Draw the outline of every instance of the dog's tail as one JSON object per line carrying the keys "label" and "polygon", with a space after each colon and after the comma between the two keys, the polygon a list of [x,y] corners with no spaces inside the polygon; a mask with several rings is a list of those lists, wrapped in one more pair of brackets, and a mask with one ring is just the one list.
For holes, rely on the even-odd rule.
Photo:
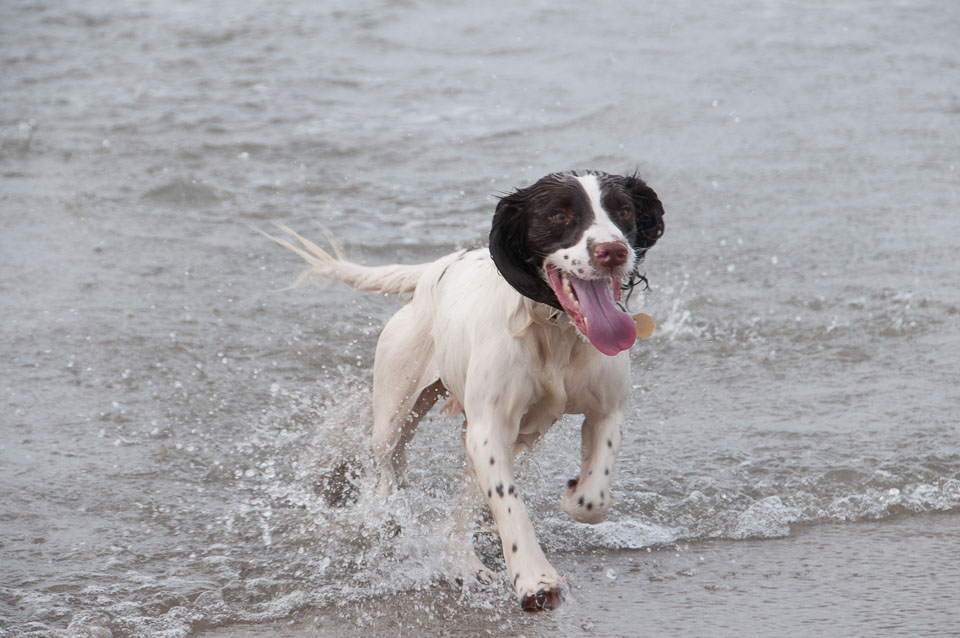
{"label": "dog's tail", "polygon": [[309,283],[311,279],[318,277],[326,280],[344,282],[359,290],[389,294],[412,293],[428,264],[406,265],[366,266],[354,263],[347,259],[333,236],[324,228],[323,233],[333,249],[333,256],[312,242],[281,223],[273,222],[277,227],[299,241],[299,247],[286,239],[275,237],[255,228],[260,233],[297,254],[311,265],[305,270],[289,288],[296,288]]}

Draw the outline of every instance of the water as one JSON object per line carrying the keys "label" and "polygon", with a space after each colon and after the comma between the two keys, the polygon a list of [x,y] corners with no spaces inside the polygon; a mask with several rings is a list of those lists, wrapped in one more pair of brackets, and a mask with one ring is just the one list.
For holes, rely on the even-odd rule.
{"label": "water", "polygon": [[[960,294],[957,284],[960,5],[944,3],[679,2],[657,8],[610,1],[584,5],[486,3],[464,8],[429,2],[295,2],[264,8],[260,3],[108,2],[6,3],[0,9],[0,167],[2,358],[0,365],[0,636],[517,635],[669,635],[949,634],[960,620],[950,598],[960,585],[955,529],[960,521],[957,370],[960,365]],[[445,521],[456,502],[464,462],[457,423],[428,417],[411,447],[410,489],[384,505],[373,498],[370,475],[351,473],[367,460],[370,370],[377,333],[398,302],[334,287],[280,292],[301,270],[297,260],[249,229],[277,219],[319,240],[322,223],[365,263],[418,262],[485,240],[496,196],[551,171],[580,167],[624,173],[638,167],[666,204],[667,233],[646,261],[652,289],[633,303],[658,320],[657,335],[633,348],[634,394],[609,522],[594,527],[576,524],[559,510],[559,493],[578,464],[577,421],[565,418],[521,465],[521,482],[546,552],[574,585],[567,606],[557,614],[522,616],[505,580],[482,591],[463,591],[446,577]],[[477,539],[480,557],[503,576],[497,540],[487,529]]]}

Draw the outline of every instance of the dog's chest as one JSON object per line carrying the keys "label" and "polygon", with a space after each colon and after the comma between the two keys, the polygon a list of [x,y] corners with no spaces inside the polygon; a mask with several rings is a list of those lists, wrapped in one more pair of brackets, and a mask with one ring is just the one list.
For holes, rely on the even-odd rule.
{"label": "dog's chest", "polygon": [[532,435],[539,436],[544,434],[565,413],[566,401],[565,392],[559,387],[560,392],[548,391],[537,398],[529,407],[521,419],[519,429],[520,435]]}
{"label": "dog's chest", "polygon": [[537,383],[537,390],[532,396],[529,404],[520,421],[519,431],[520,435],[530,435],[539,436],[545,434],[564,414],[583,413],[583,407],[576,394],[583,388],[571,386],[581,386],[585,379],[578,379],[573,383],[564,373],[564,366],[548,366],[548,370],[542,370]]}

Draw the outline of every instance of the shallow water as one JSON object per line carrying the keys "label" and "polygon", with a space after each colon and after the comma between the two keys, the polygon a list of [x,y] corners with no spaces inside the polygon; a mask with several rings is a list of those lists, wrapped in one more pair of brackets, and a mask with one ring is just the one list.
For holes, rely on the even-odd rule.
{"label": "shallow water", "polygon": [[[873,612],[903,605],[902,574],[918,565],[946,567],[932,580],[919,579],[912,612],[878,625],[842,606],[805,605],[799,580],[777,579],[776,597],[754,617],[795,609],[793,631],[815,625],[823,633],[947,633],[957,620],[940,594],[960,584],[949,548],[960,505],[957,371],[960,366],[960,291],[957,286],[960,120],[960,4],[677,2],[654,10],[614,1],[581,6],[497,3],[453,8],[435,2],[231,3],[229,11],[198,3],[7,2],[0,9],[0,239],[3,360],[0,364],[0,634],[117,636],[300,632],[621,634],[666,605],[651,634],[702,635],[705,625],[764,636],[763,626],[708,598],[724,573],[718,565],[703,582],[672,578],[670,600],[656,597],[656,561],[726,552],[774,566],[812,551],[865,553],[871,585],[849,591],[877,602]],[[667,206],[667,233],[646,261],[652,288],[633,303],[658,320],[657,334],[634,348],[634,395],[609,522],[591,528],[569,520],[558,508],[559,491],[578,465],[577,421],[565,418],[521,465],[523,490],[548,555],[579,585],[566,612],[534,621],[519,615],[505,579],[494,589],[465,593],[445,578],[445,519],[455,506],[464,462],[457,423],[429,417],[411,446],[410,489],[386,505],[372,498],[369,476],[343,476],[366,460],[370,369],[377,333],[398,302],[334,287],[275,292],[295,279],[301,264],[249,228],[277,219],[319,240],[321,224],[334,231],[354,258],[370,263],[423,261],[485,240],[496,196],[554,170],[581,167],[624,173],[638,167]],[[814,582],[853,582],[837,564],[822,560],[807,569]],[[497,539],[487,530],[477,537],[482,559],[502,571]],[[747,592],[773,571],[746,570],[737,585]],[[919,540],[931,519],[938,541]]]}

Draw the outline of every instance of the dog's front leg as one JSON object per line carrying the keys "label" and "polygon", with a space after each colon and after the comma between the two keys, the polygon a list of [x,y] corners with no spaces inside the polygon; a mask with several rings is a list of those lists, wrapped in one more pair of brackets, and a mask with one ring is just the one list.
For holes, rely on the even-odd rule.
{"label": "dog's front leg", "polygon": [[478,485],[486,499],[496,523],[509,576],[524,610],[532,611],[557,608],[564,599],[564,581],[548,561],[539,545],[526,508],[520,496],[514,479],[511,448],[516,438],[516,425],[512,429],[512,437],[503,435],[505,429],[502,425],[483,419],[468,422],[465,445],[478,481]]}
{"label": "dog's front leg", "polygon": [[621,443],[621,429],[624,418],[622,413],[604,414],[589,413],[585,416],[581,434],[581,471],[579,477],[569,481],[562,497],[562,508],[577,521],[588,523],[597,523],[602,521],[613,500],[610,488],[610,482]]}

